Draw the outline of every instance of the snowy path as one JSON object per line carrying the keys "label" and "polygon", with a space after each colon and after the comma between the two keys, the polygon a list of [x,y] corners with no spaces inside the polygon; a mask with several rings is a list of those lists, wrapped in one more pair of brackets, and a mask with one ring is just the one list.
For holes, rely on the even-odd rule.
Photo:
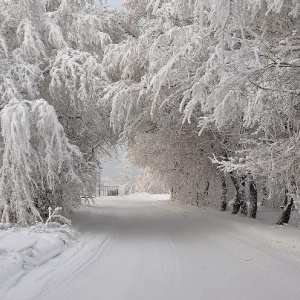
{"label": "snowy path", "polygon": [[165,202],[112,201],[103,203],[98,207],[85,207],[74,216],[73,224],[82,234],[78,245],[40,267],[28,273],[16,286],[3,296],[0,300],[57,300],[61,299],[82,300],[191,300],[238,300],[280,300],[300,300],[300,238],[292,238],[300,232],[290,228],[276,228],[258,221],[254,221],[217,212],[209,212]]}

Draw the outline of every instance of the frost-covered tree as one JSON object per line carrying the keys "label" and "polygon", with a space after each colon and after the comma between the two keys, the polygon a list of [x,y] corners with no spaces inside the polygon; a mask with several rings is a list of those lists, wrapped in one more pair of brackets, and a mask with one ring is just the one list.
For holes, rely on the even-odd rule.
{"label": "frost-covered tree", "polygon": [[[1,120],[2,134],[4,142],[3,157],[3,164],[1,168],[0,181],[0,190],[2,210],[1,223],[17,222],[22,224],[31,223],[35,220],[41,220],[42,213],[46,211],[50,205],[63,208],[65,213],[70,212],[76,199],[76,185],[81,182],[76,173],[76,164],[80,164],[81,154],[78,148],[70,144],[53,108],[44,100],[24,101],[11,101],[1,110]],[[69,189],[62,188],[66,185]]]}
{"label": "frost-covered tree", "polygon": [[70,211],[80,193],[80,173],[88,171],[93,165],[86,166],[85,162],[96,162],[97,152],[107,146],[114,144],[115,139],[109,126],[110,104],[101,101],[106,83],[106,79],[101,64],[106,47],[113,43],[118,43],[126,37],[131,30],[131,26],[123,12],[111,11],[88,0],[0,0],[0,91],[2,142],[3,147],[2,164],[0,175],[1,184],[0,195],[0,213],[3,221],[9,222],[30,223],[36,218],[43,217],[46,206],[63,206],[65,213]]}
{"label": "frost-covered tree", "polygon": [[[203,139],[197,139],[197,132],[172,131],[162,131],[140,134],[130,148],[129,155],[133,163],[143,168],[148,167],[159,178],[164,185],[171,193],[172,200],[199,206],[204,205],[212,206],[219,208],[221,204],[222,194],[221,173],[217,170],[216,166],[212,164],[209,157],[213,147],[215,152],[218,152],[216,145],[209,135],[201,137]],[[228,183],[227,186],[229,197],[234,195],[233,188],[229,178],[225,179]]]}
{"label": "frost-covered tree", "polygon": [[202,36],[201,27],[191,23],[190,17],[184,9],[186,5],[182,5],[177,1],[132,1],[125,1],[131,12],[136,13],[140,18],[140,32],[138,38],[131,38],[119,44],[109,46],[104,57],[103,66],[108,77],[113,84],[109,87],[106,97],[111,100],[113,106],[111,115],[113,126],[117,128],[122,127],[123,134],[128,135],[132,132],[150,130],[155,120],[174,119],[176,123],[182,118],[178,110],[183,96],[197,70],[206,60],[208,43]]}
{"label": "frost-covered tree", "polygon": [[[103,67],[111,83],[105,96],[112,104],[111,120],[115,129],[120,130],[125,138],[133,138],[140,132],[144,138],[148,135],[151,142],[165,153],[160,158],[160,164],[150,165],[153,170],[156,166],[160,171],[161,166],[170,165],[164,171],[169,179],[168,187],[175,189],[183,184],[185,188],[176,198],[185,201],[186,197],[183,192],[197,194],[196,190],[200,189],[199,204],[203,199],[202,194],[209,182],[213,180],[210,172],[206,172],[207,168],[213,170],[218,182],[215,189],[221,191],[220,175],[207,157],[212,156],[212,147],[219,156],[222,152],[222,141],[224,137],[216,134],[214,129],[205,131],[205,137],[197,138],[197,118],[192,115],[187,118],[191,125],[182,125],[183,116],[179,110],[183,98],[192,86],[196,75],[199,70],[205,71],[205,63],[209,57],[209,47],[211,42],[203,32],[203,23],[199,17],[199,7],[192,1],[140,1],[125,1],[130,13],[135,14],[140,27],[139,36],[131,38],[119,44],[108,46],[103,61]],[[182,155],[176,168],[172,167],[174,162],[170,163],[172,154],[180,156],[180,150]],[[201,184],[197,183],[198,177],[203,175],[208,177]],[[195,159],[203,156],[203,148],[206,156],[195,164]],[[165,138],[165,131],[169,132],[171,138]],[[206,144],[201,148],[196,147],[200,143]],[[196,197],[192,197],[191,202],[198,201]],[[156,138],[160,141],[161,145],[156,144]],[[177,149],[178,153],[173,153],[172,149]],[[188,141],[183,146],[185,137]],[[132,148],[137,147],[133,141]],[[143,150],[148,151],[152,147]]]}
{"label": "frost-covered tree", "polygon": [[123,185],[128,187],[131,183],[132,173],[132,165],[127,156],[127,153],[123,154],[121,162],[119,166],[118,167],[118,180],[119,184]]}
{"label": "frost-covered tree", "polygon": [[168,193],[170,192],[168,188],[166,187],[165,180],[161,174],[156,170],[148,166],[146,166],[140,170],[140,172],[138,176],[137,181],[134,187],[134,191],[137,192],[144,192],[154,194],[159,194]]}
{"label": "frost-covered tree", "polygon": [[[166,130],[166,124],[180,128],[180,120],[199,127],[200,140],[203,133],[213,136],[216,131],[219,137],[217,143],[222,145],[220,154],[209,152],[220,157],[225,171],[236,177],[237,196],[242,195],[240,178],[251,173],[254,193],[257,180],[270,194],[271,202],[275,202],[272,191],[289,189],[289,200],[297,198],[299,179],[298,165],[299,87],[298,83],[299,71],[299,0],[215,0],[211,1],[199,0],[188,1],[182,0],[127,0],[125,3],[138,22],[140,30],[138,35],[112,47],[105,53],[103,66],[108,77],[112,84],[107,90],[106,98],[111,100],[113,107],[111,115],[113,125],[121,130],[125,136],[134,136],[137,132],[148,133],[154,130]],[[179,108],[183,116],[178,113]]]}
{"label": "frost-covered tree", "polygon": [[[214,38],[214,43],[210,48],[210,55],[205,67],[205,73],[198,72],[193,85],[188,91],[189,96],[183,99],[182,108],[187,118],[193,114],[198,116],[201,128],[209,127],[211,123],[221,131],[231,128],[242,128],[241,143],[237,157],[222,162],[227,171],[234,170],[241,172],[250,172],[259,180],[269,187],[268,191],[275,191],[279,188],[282,192],[287,188],[294,191],[298,190],[298,165],[299,155],[292,149],[297,149],[299,119],[298,115],[299,97],[299,86],[297,82],[299,75],[299,5],[298,1],[284,1],[267,0],[263,1],[221,1],[203,2],[209,23],[206,27],[207,33]],[[297,189],[290,187],[296,181]],[[271,193],[269,199],[275,199]],[[201,112],[199,116],[199,107]]]}

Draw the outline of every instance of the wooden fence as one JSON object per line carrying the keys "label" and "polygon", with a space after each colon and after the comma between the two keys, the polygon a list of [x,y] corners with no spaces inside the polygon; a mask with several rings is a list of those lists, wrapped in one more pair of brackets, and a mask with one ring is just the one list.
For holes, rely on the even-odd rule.
{"label": "wooden fence", "polygon": [[99,197],[104,196],[118,196],[119,192],[118,190],[118,186],[100,186],[98,190],[98,195]]}

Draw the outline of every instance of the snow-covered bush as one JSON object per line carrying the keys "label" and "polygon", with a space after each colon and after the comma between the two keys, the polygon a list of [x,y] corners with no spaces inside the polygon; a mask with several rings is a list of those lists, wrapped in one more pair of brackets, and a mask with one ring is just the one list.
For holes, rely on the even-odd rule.
{"label": "snow-covered bush", "polygon": [[48,214],[47,219],[43,222],[38,222],[34,225],[30,227],[30,231],[33,232],[56,234],[65,244],[70,245],[71,241],[76,239],[76,236],[79,234],[75,230],[71,228],[71,221],[59,213],[62,212],[62,207],[57,207],[53,209],[50,206],[48,209]]}

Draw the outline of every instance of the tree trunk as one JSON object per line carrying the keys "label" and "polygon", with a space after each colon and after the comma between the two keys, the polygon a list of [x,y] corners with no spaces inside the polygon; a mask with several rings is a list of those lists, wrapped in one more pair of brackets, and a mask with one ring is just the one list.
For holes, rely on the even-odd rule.
{"label": "tree trunk", "polygon": [[238,177],[234,176],[233,172],[230,172],[230,176],[236,190],[236,194],[234,203],[233,204],[232,214],[234,215],[238,214],[241,209],[241,214],[245,216],[247,215],[247,204],[245,200],[245,176],[242,176],[241,179]]}
{"label": "tree trunk", "polygon": [[221,200],[221,206],[220,210],[222,211],[226,211],[227,207],[227,189],[226,176],[225,178],[224,174],[221,174],[222,193]]}
{"label": "tree trunk", "polygon": [[250,202],[249,217],[254,219],[256,218],[257,208],[257,190],[254,182],[252,178],[251,177],[249,185],[250,191]]}
{"label": "tree trunk", "polygon": [[241,199],[242,197],[240,208],[240,212],[242,216],[246,217],[248,213],[248,209],[246,201],[245,191],[246,177],[247,176],[242,176],[242,179],[241,184],[242,188],[241,195],[242,193]]}
{"label": "tree trunk", "polygon": [[285,199],[282,213],[277,223],[279,225],[287,224],[289,221],[291,213],[292,208],[294,204],[294,201],[292,197],[288,195],[288,189],[285,189]]}
{"label": "tree trunk", "polygon": [[231,178],[236,190],[236,196],[235,200],[233,204],[233,209],[232,214],[238,214],[239,211],[242,203],[244,202],[244,194],[241,188],[241,183],[239,179],[239,178],[234,176],[233,172],[230,172],[230,174]]}

